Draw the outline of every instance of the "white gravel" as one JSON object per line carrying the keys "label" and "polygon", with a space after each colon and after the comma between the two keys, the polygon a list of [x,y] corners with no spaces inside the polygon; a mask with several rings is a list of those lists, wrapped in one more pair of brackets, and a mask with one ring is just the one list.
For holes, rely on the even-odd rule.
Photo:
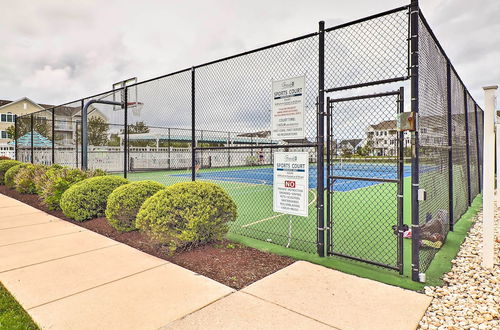
{"label": "white gravel", "polygon": [[500,257],[499,253],[500,245],[500,211],[498,207],[495,217],[495,250],[496,262],[493,270],[484,269],[481,265],[482,231],[482,212],[478,213],[475,224],[471,229],[456,258],[452,261],[453,265],[452,270],[444,276],[445,285],[441,287],[425,287],[425,294],[434,298],[419,325],[419,329],[500,329]]}

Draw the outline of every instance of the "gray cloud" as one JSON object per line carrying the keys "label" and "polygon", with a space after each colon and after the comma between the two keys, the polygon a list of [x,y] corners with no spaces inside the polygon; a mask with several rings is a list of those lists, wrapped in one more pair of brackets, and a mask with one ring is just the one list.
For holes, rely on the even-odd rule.
{"label": "gray cloud", "polygon": [[[12,99],[26,96],[43,103],[61,103],[109,89],[114,81],[134,76],[142,80],[218,58],[315,31],[319,20],[325,20],[330,26],[409,3],[401,0],[363,1],[266,1],[262,0],[248,1],[213,0],[203,1],[99,1],[95,0],[81,1],[54,0],[39,2],[24,0],[12,1],[0,0],[0,8],[9,8],[0,12],[0,80],[1,98]],[[459,73],[477,100],[482,101],[481,86],[498,82],[500,78],[500,66],[496,63],[500,55],[500,4],[493,0],[483,0],[472,3],[465,0],[421,0],[421,6],[435,32]]]}

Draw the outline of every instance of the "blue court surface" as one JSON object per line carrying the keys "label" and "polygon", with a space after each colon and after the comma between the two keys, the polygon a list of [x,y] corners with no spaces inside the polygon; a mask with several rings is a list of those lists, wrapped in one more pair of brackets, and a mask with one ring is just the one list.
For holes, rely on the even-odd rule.
{"label": "blue court surface", "polygon": [[[386,164],[348,164],[341,166],[334,166],[332,173],[335,176],[359,178],[361,179],[335,179],[333,182],[333,191],[348,191],[367,187],[383,183],[383,181],[371,181],[374,179],[397,179],[397,172],[396,165]],[[197,175],[197,179],[203,180],[235,182],[252,184],[273,185],[273,167],[254,167],[256,168],[242,169],[241,168],[235,169],[227,168],[204,170],[200,170]],[[309,188],[316,188],[316,182],[317,170],[316,166],[310,166],[309,171]],[[404,168],[404,177],[411,176],[411,166],[406,165]],[[191,174],[176,174],[172,176],[185,177],[189,177]],[[325,168],[325,187],[326,183],[327,170]],[[362,180],[363,177],[372,180],[370,181]]]}

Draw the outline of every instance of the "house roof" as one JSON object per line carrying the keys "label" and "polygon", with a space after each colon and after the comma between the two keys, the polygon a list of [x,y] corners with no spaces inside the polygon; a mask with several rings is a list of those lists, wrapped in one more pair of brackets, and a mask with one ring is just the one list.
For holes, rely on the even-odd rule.
{"label": "house roof", "polygon": [[396,120],[387,120],[385,121],[380,122],[377,124],[371,125],[369,126],[376,130],[391,129],[396,129],[397,127]]}
{"label": "house roof", "polygon": [[[33,132],[33,146],[36,147],[51,147],[52,145],[52,141],[35,131]],[[26,147],[27,146],[31,147],[32,133],[28,132],[22,136],[17,139],[17,145],[18,146]],[[11,145],[15,145],[16,143],[16,142],[12,141],[7,144]]]}
{"label": "house roof", "polygon": [[342,140],[339,145],[341,146],[346,144],[350,144],[352,147],[356,147],[362,140],[363,139],[345,139],[347,140]]}
{"label": "house roof", "polygon": [[27,97],[23,97],[23,98],[14,101],[4,100],[0,100],[0,109],[9,105],[17,103],[23,101],[27,101],[31,103],[42,110],[44,109],[42,106],[33,101]]}

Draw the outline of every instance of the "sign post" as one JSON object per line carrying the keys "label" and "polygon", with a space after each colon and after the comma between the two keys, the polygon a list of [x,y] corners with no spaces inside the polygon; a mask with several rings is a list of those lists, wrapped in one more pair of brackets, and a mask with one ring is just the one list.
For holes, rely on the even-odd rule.
{"label": "sign post", "polygon": [[309,158],[307,152],[276,152],[274,155],[274,169],[273,192],[273,211],[281,213],[308,217],[308,212]]}
{"label": "sign post", "polygon": [[273,81],[272,86],[273,99],[272,102],[272,120],[271,139],[275,140],[296,139],[301,139],[305,138],[304,119],[304,103],[305,81],[305,76],[304,76],[277,81]]}

